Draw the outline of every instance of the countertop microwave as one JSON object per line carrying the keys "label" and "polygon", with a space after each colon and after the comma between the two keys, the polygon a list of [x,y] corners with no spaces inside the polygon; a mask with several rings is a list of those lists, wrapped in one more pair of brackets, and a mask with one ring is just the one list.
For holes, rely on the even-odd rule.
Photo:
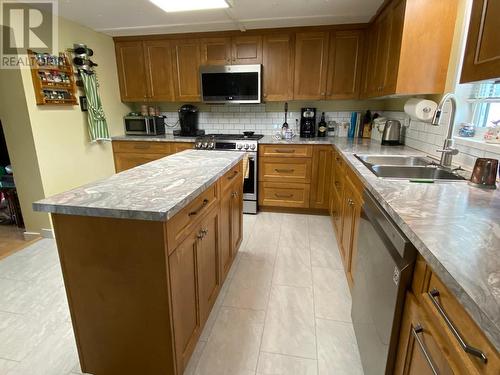
{"label": "countertop microwave", "polygon": [[200,66],[200,76],[202,97],[202,101],[206,103],[261,103],[261,76],[262,66],[258,64],[256,65],[237,65],[215,66]]}
{"label": "countertop microwave", "polygon": [[165,116],[125,116],[124,119],[125,135],[161,135],[165,134]]}

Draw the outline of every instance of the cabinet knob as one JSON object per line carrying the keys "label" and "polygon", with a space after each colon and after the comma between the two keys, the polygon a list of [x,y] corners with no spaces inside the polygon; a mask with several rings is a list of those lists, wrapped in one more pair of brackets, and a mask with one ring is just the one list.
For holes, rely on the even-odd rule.
{"label": "cabinet knob", "polygon": [[265,99],[267,97],[267,93],[264,93],[263,96]]}
{"label": "cabinet knob", "polygon": [[348,202],[349,206],[353,206],[354,205],[354,201],[352,199],[348,199]]}
{"label": "cabinet knob", "polygon": [[325,96],[325,92],[321,92],[321,96]]}

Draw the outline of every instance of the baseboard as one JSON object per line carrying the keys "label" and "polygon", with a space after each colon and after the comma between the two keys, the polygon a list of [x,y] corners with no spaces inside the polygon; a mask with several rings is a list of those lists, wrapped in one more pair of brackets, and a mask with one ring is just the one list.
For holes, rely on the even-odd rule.
{"label": "baseboard", "polygon": [[41,234],[37,232],[27,232],[26,230],[23,234],[24,238],[24,240],[29,241],[36,240],[34,239],[39,239],[41,236]]}
{"label": "baseboard", "polygon": [[309,214],[314,215],[329,216],[329,214],[328,210],[324,209],[299,208],[286,207],[266,206],[259,206],[259,211],[266,212],[288,213]]}
{"label": "baseboard", "polygon": [[41,229],[41,235],[43,238],[47,238],[54,239],[55,237],[53,229]]}

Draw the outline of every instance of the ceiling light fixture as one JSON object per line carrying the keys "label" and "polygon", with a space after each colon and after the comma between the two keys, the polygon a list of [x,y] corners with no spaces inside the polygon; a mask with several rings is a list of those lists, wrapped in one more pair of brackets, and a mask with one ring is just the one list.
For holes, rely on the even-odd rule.
{"label": "ceiling light fixture", "polygon": [[199,10],[218,9],[229,8],[229,3],[225,0],[149,0],[154,4],[166,12],[178,12]]}

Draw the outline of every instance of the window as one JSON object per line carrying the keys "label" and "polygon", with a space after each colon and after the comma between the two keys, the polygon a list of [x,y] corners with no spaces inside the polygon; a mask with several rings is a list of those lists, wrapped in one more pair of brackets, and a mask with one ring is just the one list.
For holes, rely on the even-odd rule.
{"label": "window", "polygon": [[473,115],[472,117],[474,125],[478,128],[483,128],[496,126],[500,126],[500,82],[491,82],[489,83],[482,83],[474,85],[470,99],[472,105]]}

